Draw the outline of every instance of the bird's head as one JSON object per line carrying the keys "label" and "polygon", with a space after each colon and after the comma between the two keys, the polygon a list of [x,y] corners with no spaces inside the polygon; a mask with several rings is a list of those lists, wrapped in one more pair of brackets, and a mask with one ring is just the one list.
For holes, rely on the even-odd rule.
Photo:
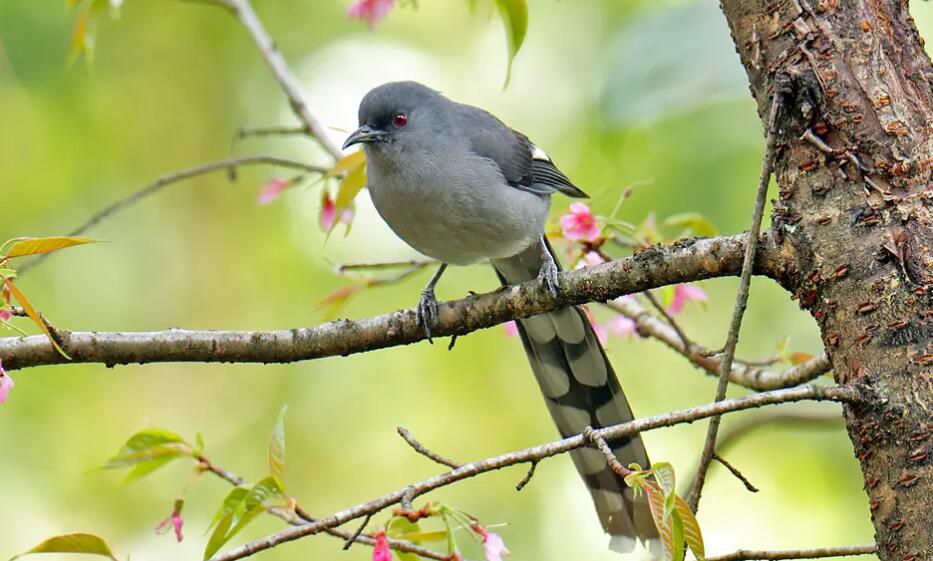
{"label": "bird's head", "polygon": [[348,137],[343,146],[344,149],[356,144],[361,144],[369,151],[383,153],[393,146],[396,151],[403,151],[404,146],[433,136],[444,129],[441,119],[443,114],[439,109],[443,103],[450,103],[437,92],[417,82],[407,81],[385,83],[368,92],[361,102],[359,110],[359,128]]}

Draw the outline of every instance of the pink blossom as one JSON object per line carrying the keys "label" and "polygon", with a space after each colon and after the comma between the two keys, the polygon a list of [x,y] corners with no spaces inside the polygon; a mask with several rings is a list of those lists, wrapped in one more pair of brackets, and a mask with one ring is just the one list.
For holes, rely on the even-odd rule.
{"label": "pink blossom", "polygon": [[485,554],[487,561],[502,561],[502,555],[508,555],[510,552],[505,546],[504,542],[500,536],[494,532],[490,532],[475,522],[472,526],[473,530],[477,532],[481,536]]}
{"label": "pink blossom", "polygon": [[[326,190],[323,195],[320,217],[320,223],[322,228],[325,232],[329,232],[335,227],[336,213],[337,210],[335,200],[331,198],[329,193]],[[339,223],[349,224],[352,220],[354,211],[350,208],[346,208],[340,214]]]}
{"label": "pink blossom", "polygon": [[507,322],[503,324],[507,335],[513,337],[518,335],[518,327],[516,322],[513,320]]}
{"label": "pink blossom", "polygon": [[275,178],[265,184],[257,198],[258,205],[267,205],[279,197],[283,191],[292,185],[292,182],[288,180],[280,178]]}
{"label": "pink blossom", "polygon": [[371,561],[391,561],[391,554],[387,537],[385,531],[381,531],[376,534],[375,539],[376,539]]}
{"label": "pink blossom", "polygon": [[594,251],[589,251],[584,254],[578,262],[574,269],[577,269],[595,266],[604,263],[605,261],[602,256],[598,253]]}
{"label": "pink blossom", "polygon": [[161,534],[166,533],[170,527],[173,527],[176,538],[179,543],[183,540],[182,530],[184,522],[180,514],[184,504],[184,500],[180,499],[175,502],[172,514],[167,518],[161,521],[155,528],[156,533]]}
{"label": "pink blossom", "polygon": [[635,322],[626,316],[620,314],[608,321],[608,327],[609,331],[618,336],[625,337],[637,335],[637,327]]}
{"label": "pink blossom", "polygon": [[0,362],[0,403],[3,403],[7,401],[10,391],[15,385],[10,375],[3,370],[2,362]]}
{"label": "pink blossom", "polygon": [[700,301],[705,302],[707,299],[707,295],[702,289],[695,285],[691,284],[679,284],[674,287],[674,295],[671,303],[667,306],[667,310],[672,316],[682,312],[687,302],[692,301]]}
{"label": "pink blossom", "polygon": [[595,218],[588,206],[583,203],[572,203],[569,208],[569,213],[565,214],[560,217],[559,221],[564,237],[572,241],[576,241],[583,240],[592,242],[600,237],[600,231]]}
{"label": "pink blossom", "polygon": [[9,321],[12,317],[12,312],[9,310],[4,309],[0,309],[0,321]]}
{"label": "pink blossom", "polygon": [[395,0],[357,0],[354,4],[350,6],[347,12],[348,17],[352,19],[360,19],[366,21],[371,28],[386,17],[393,7]]}

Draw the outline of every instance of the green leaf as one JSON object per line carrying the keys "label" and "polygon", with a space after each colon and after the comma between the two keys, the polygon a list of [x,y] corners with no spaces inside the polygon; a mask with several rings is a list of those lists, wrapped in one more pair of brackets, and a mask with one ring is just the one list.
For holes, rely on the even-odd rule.
{"label": "green leaf", "polygon": [[121,448],[116,455],[109,459],[100,469],[109,469],[136,466],[126,477],[126,481],[130,481],[151,473],[171,460],[179,457],[193,454],[193,449],[182,437],[168,430],[155,427],[150,427],[131,436]]}
{"label": "green leaf", "polygon": [[676,497],[675,502],[675,512],[682,521],[684,534],[684,539],[698,561],[704,561],[705,557],[705,552],[704,543],[701,530],[694,514],[686,503],[680,497]]}
{"label": "green leaf", "polygon": [[664,462],[660,462],[652,465],[652,471],[661,488],[664,500],[664,520],[667,521],[674,510],[676,493],[675,488],[675,475],[673,467],[670,463]]}
{"label": "green leaf", "polygon": [[9,241],[13,243],[4,257],[13,258],[41,254],[51,253],[65,248],[97,242],[98,240],[86,237],[64,236],[57,237],[31,238],[19,238]]}
{"label": "green leaf", "polygon": [[407,533],[400,534],[393,536],[396,539],[408,541],[414,543],[422,543],[437,542],[445,540],[449,534],[444,530],[437,530],[435,531],[430,531]]}
{"label": "green leaf", "polygon": [[243,488],[235,488],[225,499],[212,524],[217,523],[204,551],[204,559],[209,559],[226,543],[245,527],[257,516],[265,510],[265,501],[282,494],[281,488],[274,477],[270,476],[260,481],[247,491]]}
{"label": "green leaf", "polygon": [[203,435],[198,431],[195,436],[196,446],[196,453],[201,454],[206,447]]}
{"label": "green leaf", "polygon": [[[420,526],[416,523],[414,523],[402,516],[396,516],[389,522],[386,532],[388,536],[397,539],[403,539],[408,541],[412,541],[410,536],[420,534]],[[400,561],[419,561],[419,556],[415,554],[398,551],[394,552]]]}
{"label": "green leaf", "polygon": [[690,231],[697,236],[707,237],[719,235],[718,229],[713,226],[711,222],[701,214],[694,212],[688,212],[673,215],[667,218],[664,223],[666,226],[684,228]]}
{"label": "green leaf", "polygon": [[686,553],[685,547],[682,518],[675,512],[671,517],[671,524],[674,548],[673,561],[683,561]]}
{"label": "green leaf", "polygon": [[509,51],[509,55],[506,78],[503,88],[508,86],[510,80],[512,65],[514,59],[521,47],[526,35],[528,24],[528,10],[526,0],[495,0],[505,27]]}
{"label": "green leaf", "polygon": [[38,313],[33,307],[24,294],[7,278],[3,278],[3,281],[19,304],[23,309],[27,315],[40,329],[48,338],[54,349],[67,359],[71,360],[70,356],[61,348],[52,335],[48,327]]}
{"label": "green leaf", "polygon": [[673,531],[672,527],[664,518],[664,500],[661,491],[651,484],[646,483],[641,487],[648,497],[648,503],[651,514],[660,537],[665,551],[665,559],[668,561],[673,561],[675,551]]}
{"label": "green leaf", "polygon": [[281,409],[275,426],[269,438],[268,447],[268,463],[270,471],[272,477],[276,479],[281,490],[285,490],[284,480],[286,456],[285,447],[285,433],[284,422],[287,405],[283,405]]}
{"label": "green leaf", "polygon": [[661,295],[661,301],[662,305],[666,308],[670,306],[673,301],[675,294],[675,285],[667,285],[658,289]]}
{"label": "green leaf", "polygon": [[118,561],[104,539],[96,535],[85,533],[72,533],[53,537],[44,541],[30,550],[10,558],[11,561],[26,555],[40,553],[74,553],[96,555],[106,557],[114,561]]}

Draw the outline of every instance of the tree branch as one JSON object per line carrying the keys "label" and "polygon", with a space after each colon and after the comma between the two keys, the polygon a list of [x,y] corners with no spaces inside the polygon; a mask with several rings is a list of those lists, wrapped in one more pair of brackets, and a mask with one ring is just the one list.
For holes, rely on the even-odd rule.
{"label": "tree branch", "polygon": [[268,67],[278,82],[287,97],[294,112],[304,125],[308,134],[317,140],[323,149],[335,160],[339,160],[342,155],[338,146],[332,141],[321,123],[311,112],[301,90],[301,86],[253,9],[249,0],[199,0],[206,3],[220,7],[233,14],[250,35]]}
{"label": "tree branch", "polygon": [[[271,165],[313,173],[325,173],[327,169],[319,166],[315,166],[292,160],[266,155],[257,155],[231,158],[197,165],[183,170],[162,175],[151,183],[95,213],[84,223],[67,234],[71,236],[79,236],[114,214],[131,206],[143,199],[160,192],[167,186],[199,176],[218,171],[235,169],[242,166],[255,165]],[[47,253],[37,256],[17,269],[19,276],[40,263],[51,254]]]}
{"label": "tree branch", "polygon": [[[590,440],[581,434],[565,439],[465,464],[458,468],[408,486],[368,502],[354,506],[312,523],[290,528],[249,543],[213,557],[210,561],[234,561],[274,547],[280,544],[296,540],[380,511],[405,499],[410,500],[434,490],[480,474],[518,464],[538,461],[589,445]],[[663,414],[593,431],[592,434],[608,440],[615,439],[654,429],[692,422],[716,415],[774,404],[806,400],[860,402],[862,397],[854,388],[839,386],[809,386],[766,392]]]}
{"label": "tree branch", "polygon": [[[691,349],[686,349],[680,336],[671,326],[652,316],[643,306],[633,299],[626,298],[607,303],[608,307],[630,319],[634,322],[639,333],[653,337],[705,370],[711,375],[718,376],[721,370],[722,358],[691,341]],[[747,388],[760,391],[791,387],[808,382],[831,370],[830,360],[824,354],[782,371],[751,367],[746,364],[736,363],[730,371],[729,381]]]}
{"label": "tree branch", "polygon": [[[102,363],[108,365],[161,362],[243,362],[284,363],[338,355],[346,355],[421,341],[425,337],[412,308],[358,321],[338,320],[313,327],[265,332],[237,331],[193,331],[178,329],[156,332],[72,332],[61,330],[61,347],[72,357],[70,362],[54,350],[44,336],[0,338],[0,359],[8,369],[67,363]],[[435,336],[461,335],[511,320],[593,301],[606,301],[659,286],[738,274],[744,249],[745,235],[690,240],[641,250],[632,257],[562,274],[560,295],[556,298],[534,281],[440,305]],[[766,235],[756,263],[756,272],[779,278],[782,268],[780,255]]]}
{"label": "tree branch", "polygon": [[874,544],[822,548],[796,550],[774,551],[739,550],[730,554],[713,557],[707,557],[705,561],[744,561],[767,560],[808,559],[862,555],[876,553],[878,547]]}
{"label": "tree branch", "polygon": [[[747,305],[757,243],[767,196],[767,188],[770,181],[776,149],[776,122],[783,98],[781,91],[776,91],[771,99],[770,110],[766,128],[766,143],[752,216],[752,222],[748,235],[748,244],[745,250],[737,297],[724,351],[715,400],[720,401],[724,399],[732,370],[742,322]],[[715,453],[715,448],[721,417],[715,415],[710,422],[694,483],[687,501],[691,509],[696,512],[701,496],[709,464]]]}

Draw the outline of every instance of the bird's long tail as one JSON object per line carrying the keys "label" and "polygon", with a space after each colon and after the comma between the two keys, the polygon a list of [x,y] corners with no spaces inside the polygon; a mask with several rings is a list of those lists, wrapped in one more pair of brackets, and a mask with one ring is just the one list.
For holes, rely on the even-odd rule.
{"label": "bird's long tail", "polygon": [[[579,434],[588,426],[598,428],[630,421],[633,415],[616,375],[584,311],[577,306],[516,321],[519,334],[552,418],[563,437]],[[621,477],[611,470],[601,453],[590,447],[571,452],[571,457],[590,492],[603,529],[612,536],[610,548],[623,553],[632,551],[638,539],[654,551],[660,550],[658,534],[643,496],[637,498]],[[520,283],[536,278],[543,260],[542,249],[539,242],[516,256],[491,262],[504,285]],[[608,441],[615,455],[624,466],[635,463],[648,468],[649,462],[641,437],[637,435]],[[546,248],[557,261],[552,248],[547,244]]]}

